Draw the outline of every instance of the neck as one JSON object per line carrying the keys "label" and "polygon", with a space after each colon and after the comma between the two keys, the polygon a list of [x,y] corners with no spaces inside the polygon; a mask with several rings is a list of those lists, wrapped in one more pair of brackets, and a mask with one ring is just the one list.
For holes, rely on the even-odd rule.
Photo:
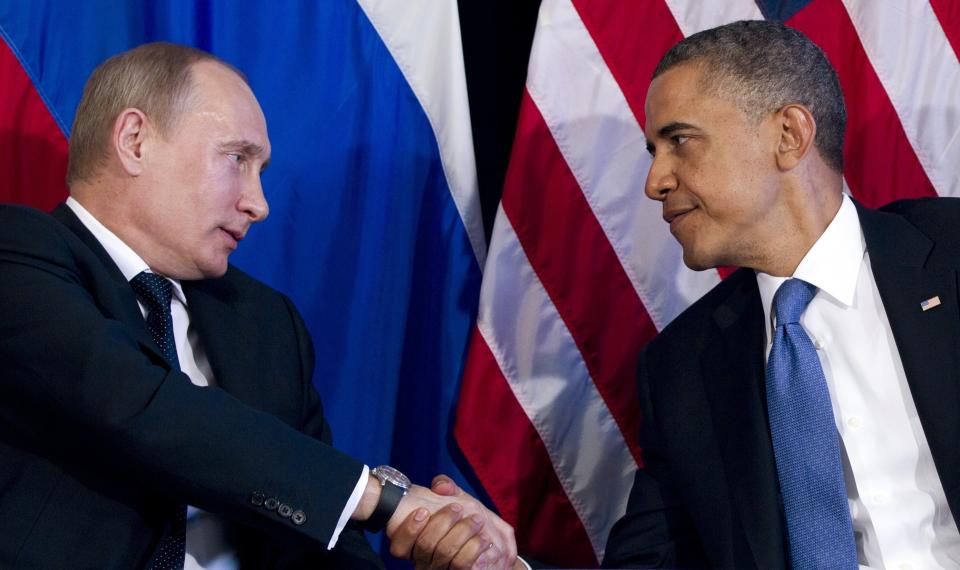
{"label": "neck", "polygon": [[792,275],[802,260],[836,216],[842,203],[842,180],[838,174],[835,180],[822,180],[818,183],[783,189],[784,203],[780,213],[773,221],[772,230],[762,247],[763,255],[751,267],[768,275],[788,277]]}

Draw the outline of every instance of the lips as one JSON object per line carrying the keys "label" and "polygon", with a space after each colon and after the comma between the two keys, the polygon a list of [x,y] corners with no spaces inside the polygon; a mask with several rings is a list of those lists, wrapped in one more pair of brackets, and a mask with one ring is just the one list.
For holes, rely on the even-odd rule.
{"label": "lips", "polygon": [[692,206],[683,206],[679,207],[673,207],[665,208],[663,214],[663,219],[669,224],[672,230],[684,220],[696,207]]}
{"label": "lips", "polygon": [[226,234],[237,244],[243,239],[245,235],[245,231],[226,228],[221,227],[220,229]]}

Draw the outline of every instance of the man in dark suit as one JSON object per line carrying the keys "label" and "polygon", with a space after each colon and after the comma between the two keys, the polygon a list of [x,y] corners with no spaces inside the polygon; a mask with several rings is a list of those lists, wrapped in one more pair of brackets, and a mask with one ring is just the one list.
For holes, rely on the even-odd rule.
{"label": "man in dark suit", "polygon": [[960,562],[960,540],[954,515],[960,511],[960,382],[958,377],[960,236],[956,230],[960,205],[952,199],[907,200],[877,211],[865,209],[842,193],[844,104],[836,74],[821,51],[800,33],[775,22],[739,22],[689,36],[664,55],[648,91],[645,129],[653,162],[645,185],[648,197],[662,202],[664,215],[689,267],[699,270],[724,265],[742,267],[672,322],[641,354],[638,376],[643,417],[641,437],[644,467],[637,473],[626,513],[610,533],[604,564],[608,566],[757,568],[956,567]]}
{"label": "man in dark suit", "polygon": [[[241,73],[205,52],[160,42],[109,59],[95,71],[85,88],[70,140],[69,199],[52,216],[22,207],[0,208],[0,566],[30,568],[102,568],[319,567],[352,568],[382,567],[360,530],[385,530],[404,545],[393,552],[427,561],[420,566],[467,567],[481,560],[508,569],[516,556],[511,528],[471,497],[438,495],[384,466],[372,469],[334,449],[313,380],[313,346],[300,316],[287,298],[228,265],[227,260],[249,228],[269,213],[259,180],[271,154],[264,115]],[[421,535],[434,524],[450,533]]]}

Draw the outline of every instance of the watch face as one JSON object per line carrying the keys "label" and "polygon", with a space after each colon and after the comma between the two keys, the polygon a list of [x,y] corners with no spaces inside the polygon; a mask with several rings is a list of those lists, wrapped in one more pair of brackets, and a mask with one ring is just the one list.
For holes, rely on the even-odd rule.
{"label": "watch face", "polygon": [[389,482],[405,490],[409,489],[411,482],[409,478],[395,468],[385,465],[380,465],[370,472],[382,482]]}

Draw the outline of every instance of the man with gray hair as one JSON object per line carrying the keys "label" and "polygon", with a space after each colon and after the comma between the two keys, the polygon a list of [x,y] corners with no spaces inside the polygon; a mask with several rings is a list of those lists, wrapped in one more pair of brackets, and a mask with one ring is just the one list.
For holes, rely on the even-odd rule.
{"label": "man with gray hair", "polygon": [[641,355],[637,374],[644,422],[640,436],[644,467],[637,473],[626,513],[610,533],[605,566],[760,568],[943,568],[960,566],[960,537],[954,517],[960,510],[960,428],[957,348],[960,337],[957,273],[960,268],[960,202],[949,198],[902,201],[877,211],[864,208],[843,193],[844,103],[837,76],[821,50],[802,34],[777,22],[736,22],[689,36],[671,49],[656,68],[646,99],[646,135],[653,160],[644,189],[648,197],[663,203],[663,217],[682,247],[684,263],[695,270],[724,266],[742,267],[669,324]]}
{"label": "man with gray hair", "polygon": [[154,42],[113,57],[96,69],[84,89],[70,140],[69,199],[51,215],[23,207],[0,206],[0,502],[0,567],[45,568],[382,568],[362,532],[386,530],[394,555],[416,558],[419,567],[513,567],[517,554],[511,527],[444,478],[432,490],[415,485],[390,466],[372,469],[335,449],[314,385],[312,344],[303,321],[289,299],[228,264],[228,258],[252,226],[269,214],[259,177],[270,161],[271,147],[262,111],[242,73],[211,55],[185,46]]}

